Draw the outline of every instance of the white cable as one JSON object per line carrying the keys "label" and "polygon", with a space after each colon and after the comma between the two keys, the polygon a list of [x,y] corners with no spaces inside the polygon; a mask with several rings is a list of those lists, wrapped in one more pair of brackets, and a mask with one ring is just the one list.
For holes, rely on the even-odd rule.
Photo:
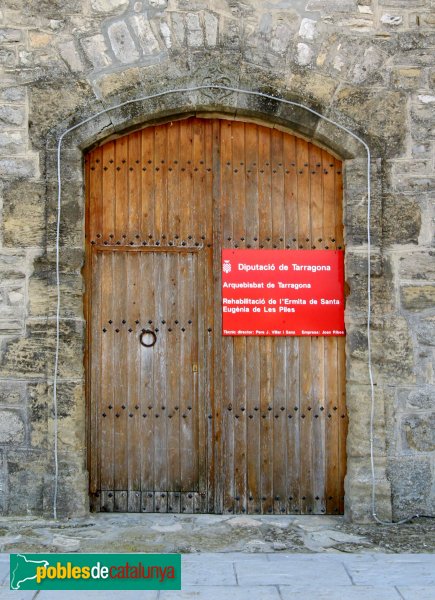
{"label": "white cable", "polygon": [[370,451],[372,482],[372,515],[375,521],[383,525],[401,524],[415,518],[411,516],[396,523],[386,522],[379,519],[376,514],[376,485],[374,461],[374,432],[375,398],[371,351],[371,276],[370,272],[371,264],[371,233],[370,229],[371,207],[371,156],[369,147],[365,141],[346,127],[323,115],[315,110],[300,103],[284,99],[265,93],[235,88],[230,86],[218,85],[202,85],[189,88],[178,88],[126,101],[100,111],[71,127],[61,134],[58,142],[57,153],[58,198],[57,207],[56,244],[56,276],[57,294],[55,359],[53,383],[54,441],[55,480],[54,484],[53,513],[55,520],[57,516],[57,504],[59,471],[58,460],[58,428],[57,387],[60,332],[60,273],[59,258],[60,236],[61,200],[61,148],[64,137],[81,126],[100,116],[128,105],[154,99],[176,93],[186,93],[204,90],[219,90],[261,97],[303,109],[347,133],[364,146],[367,156],[367,264],[368,272],[367,295],[367,333],[368,355],[368,369],[370,382],[371,400],[370,429]]}

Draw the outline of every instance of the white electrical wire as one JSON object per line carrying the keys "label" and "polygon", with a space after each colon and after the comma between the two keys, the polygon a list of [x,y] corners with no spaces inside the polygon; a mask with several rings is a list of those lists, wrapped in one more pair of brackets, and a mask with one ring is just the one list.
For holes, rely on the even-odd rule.
{"label": "white electrical wire", "polygon": [[57,297],[56,324],[56,340],[53,385],[54,443],[54,452],[55,474],[53,502],[53,517],[57,519],[57,505],[59,472],[58,455],[58,421],[57,388],[60,336],[60,262],[59,258],[60,246],[61,194],[61,148],[64,137],[73,131],[98,117],[128,105],[155,99],[171,94],[192,92],[204,90],[219,90],[255,96],[297,107],[305,110],[345,132],[363,145],[367,156],[367,266],[368,272],[367,295],[367,332],[368,354],[368,367],[371,395],[370,432],[370,450],[372,485],[372,515],[375,521],[383,525],[402,524],[420,515],[413,516],[395,523],[383,521],[378,518],[376,512],[376,485],[374,459],[374,431],[375,401],[374,382],[372,368],[371,343],[371,238],[370,222],[371,214],[371,155],[369,147],[364,140],[346,127],[323,115],[315,110],[300,103],[284,99],[265,93],[235,88],[230,86],[218,85],[203,85],[187,88],[179,88],[165,91],[125,101],[96,113],[64,131],[59,138],[57,149],[57,167],[58,189],[56,236],[56,275]]}

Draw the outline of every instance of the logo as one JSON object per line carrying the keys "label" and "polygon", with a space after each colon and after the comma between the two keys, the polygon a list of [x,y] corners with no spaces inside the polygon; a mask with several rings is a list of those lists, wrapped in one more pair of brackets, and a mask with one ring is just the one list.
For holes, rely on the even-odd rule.
{"label": "logo", "polygon": [[181,590],[181,556],[177,554],[31,554],[10,554],[10,590]]}
{"label": "logo", "polygon": [[232,268],[230,261],[228,259],[224,259],[224,263],[222,268],[224,273],[226,273],[227,274],[231,272]]}

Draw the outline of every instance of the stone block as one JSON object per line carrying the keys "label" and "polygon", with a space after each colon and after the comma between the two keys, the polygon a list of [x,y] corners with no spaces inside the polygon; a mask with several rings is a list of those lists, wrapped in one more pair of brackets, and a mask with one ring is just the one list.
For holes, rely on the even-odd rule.
{"label": "stone block", "polygon": [[26,450],[20,451],[16,450],[7,452],[8,492],[8,514],[13,515],[23,515],[41,514],[43,509],[44,474],[46,470],[46,458],[45,454],[38,451],[32,451]]}
{"label": "stone block", "polygon": [[48,415],[52,408],[52,395],[48,396],[48,390],[46,382],[30,383],[28,386],[28,416],[30,444],[33,448],[44,449],[53,446],[53,437],[50,444],[48,441]]}
{"label": "stone block", "polygon": [[408,280],[435,281],[435,251],[427,249],[429,250],[416,250],[412,252],[408,252],[400,257],[398,263],[398,273],[401,280]]}
{"label": "stone block", "polygon": [[413,355],[413,346],[408,324],[402,317],[393,317],[385,319],[382,331],[382,336],[374,338],[372,357],[374,363],[377,367],[383,379],[386,383],[405,381],[412,381],[414,364]]}
{"label": "stone block", "polygon": [[435,449],[435,411],[429,414],[419,415],[408,415],[402,418],[401,423],[401,430],[404,443],[404,447],[415,452],[433,452]]}
{"label": "stone block", "polygon": [[[349,422],[347,440],[347,457],[367,457],[370,452],[370,429],[371,395],[370,386],[366,385],[348,384],[346,391],[346,402],[348,410]],[[375,393],[374,447],[376,456],[385,455],[386,450],[385,445],[385,427],[383,391],[376,386]]]}
{"label": "stone block", "polygon": [[139,58],[139,54],[132,37],[125,22],[123,21],[117,21],[108,26],[108,34],[112,49],[117,59],[123,63],[128,64],[137,61]]}
{"label": "stone block", "polygon": [[[309,70],[301,70],[301,72],[290,75],[289,88],[297,91],[303,104],[308,99],[308,105],[314,108],[321,106],[325,106],[330,103],[336,89],[337,83],[333,78],[317,73],[312,72]],[[313,102],[315,103],[314,107]]]}
{"label": "stone block", "polygon": [[[34,270],[29,282],[29,313],[31,317],[54,316],[56,312],[57,297],[56,276],[56,260],[55,251],[50,251],[46,254],[38,258],[34,264]],[[62,249],[60,255],[61,313],[62,317],[82,318],[83,314],[83,278],[80,272],[84,257],[83,249]]]}
{"label": "stone block", "polygon": [[91,6],[94,11],[98,13],[110,13],[124,9],[128,6],[128,0],[91,0]]}
{"label": "stone block", "polygon": [[353,82],[359,84],[378,81],[380,77],[380,72],[384,63],[387,59],[387,55],[379,48],[375,46],[370,46],[364,50],[363,54],[357,61],[353,67],[352,74]]}
{"label": "stone block", "polygon": [[204,17],[205,37],[206,45],[209,47],[215,47],[218,42],[218,30],[219,22],[218,17],[214,14],[210,12],[205,12]]}
{"label": "stone block", "polygon": [[[52,317],[56,315],[57,295],[57,288],[55,282],[55,274],[51,273],[46,278],[32,276],[29,281],[29,316],[34,317]],[[83,282],[82,277],[71,275],[61,275],[60,289],[61,301],[60,313],[62,317],[83,317]]]}
{"label": "stone block", "polygon": [[401,286],[400,290],[402,307],[408,310],[418,311],[427,309],[435,306],[435,285],[425,285],[421,284],[419,285],[411,285]]}
{"label": "stone block", "polygon": [[[361,522],[373,522],[371,502],[370,501],[372,490],[372,476],[370,462],[368,456],[363,458],[349,458],[347,465],[347,472],[345,480],[345,518],[356,523]],[[386,475],[387,459],[384,457],[375,457],[375,483],[376,487],[375,504],[375,510],[378,517],[384,520],[391,521],[391,487]]]}
{"label": "stone block", "polygon": [[145,57],[149,55],[154,55],[160,53],[160,45],[152,29],[149,21],[143,14],[139,14],[130,18],[131,25],[135,33],[141,49]]}
{"label": "stone block", "polygon": [[22,41],[22,33],[23,33],[20,29],[6,28],[0,28],[0,44],[5,42],[10,43],[18,42]]}
{"label": "stone block", "polygon": [[[395,310],[395,291],[392,273],[389,262],[386,258],[382,258],[378,253],[374,252],[371,262],[371,280],[370,284],[371,296],[371,314],[379,317]],[[350,311],[354,315],[367,313],[368,291],[367,256],[360,253],[351,253],[347,248],[346,257],[346,282],[349,288],[349,294],[346,299],[346,311]]]}
{"label": "stone block", "polygon": [[[35,147],[45,149],[47,145],[47,138],[51,133],[54,137],[53,146],[57,147],[58,136],[65,131],[68,127],[81,120],[80,112],[85,106],[87,111],[91,112],[95,96],[90,85],[80,80],[69,80],[65,79],[54,82],[43,81],[33,86],[29,98],[30,139]],[[67,139],[64,143],[64,147],[74,139],[74,134],[69,134]],[[75,115],[75,122],[71,121],[71,115]],[[98,105],[97,112],[102,106]],[[89,117],[89,112],[85,114]],[[64,119],[68,119],[67,124]]]}
{"label": "stone block", "polygon": [[0,65],[7,67],[15,67],[17,63],[17,57],[15,49],[10,47],[0,46]]}
{"label": "stone block", "polygon": [[404,67],[394,69],[391,74],[391,82],[394,87],[403,90],[414,90],[418,89],[421,85],[422,71],[420,68]]}
{"label": "stone block", "polygon": [[[357,246],[366,245],[368,241],[368,223],[367,218],[368,214],[367,205],[367,193],[354,191],[350,186],[345,185],[343,204],[344,204],[344,220],[345,242],[346,246]],[[370,223],[371,245],[374,250],[381,245],[382,225],[381,215],[382,213],[382,204],[380,195],[373,193],[371,197]]]}
{"label": "stone block", "polygon": [[26,384],[22,382],[11,379],[9,380],[2,380],[0,388],[0,405],[12,406],[19,405],[23,407],[25,402]]}
{"label": "stone block", "polygon": [[3,193],[3,220],[2,225],[4,245],[11,248],[18,247],[42,247],[45,243],[45,185],[42,183],[38,183],[26,181],[20,181],[6,186]]}
{"label": "stone block", "polygon": [[[60,245],[63,247],[79,247],[83,242],[84,237],[83,224],[84,214],[83,201],[84,191],[82,182],[67,181],[62,183],[60,230]],[[57,208],[57,183],[52,184],[50,183],[47,188],[49,203],[47,218],[47,243],[49,247],[54,247],[56,242]]]}
{"label": "stone block", "polygon": [[311,47],[307,44],[303,43],[298,43],[296,49],[296,55],[295,59],[296,63],[300,66],[308,66],[312,62],[313,56],[313,51]]}
{"label": "stone block", "polygon": [[[26,337],[17,337],[7,341],[3,348],[0,359],[0,377],[18,377],[30,379],[43,380],[47,374],[53,372],[54,364],[55,332],[55,322],[33,321],[27,324]],[[83,371],[83,323],[79,321],[61,321],[60,332],[59,378],[81,378]]]}
{"label": "stone block", "polygon": [[80,57],[76,49],[74,41],[70,40],[59,44],[59,51],[62,58],[69,67],[73,72],[80,72],[84,70],[84,66]]}
{"label": "stone block", "polygon": [[386,194],[383,200],[383,214],[382,218],[383,240],[386,246],[393,244],[417,244],[421,226],[421,212],[419,204],[414,198],[397,194]]}
{"label": "stone block", "polygon": [[20,126],[24,124],[25,114],[25,108],[21,107],[17,108],[12,106],[7,105],[5,106],[0,106],[0,124],[9,128],[14,127]]}
{"label": "stone block", "polygon": [[433,513],[435,501],[431,491],[433,484],[433,477],[429,458],[425,457],[411,457],[402,456],[395,458],[390,458],[388,466],[388,477],[391,483],[393,508],[393,515],[395,519],[407,517],[420,513],[425,514],[429,514]]}
{"label": "stone block", "polygon": [[204,46],[204,36],[201,24],[199,19],[199,15],[195,13],[187,13],[185,20],[187,32],[187,42],[189,47],[198,48]]}
{"label": "stone block", "polygon": [[391,27],[395,27],[399,26],[403,24],[403,16],[401,15],[396,15],[385,13],[381,15],[380,21],[383,25]]}
{"label": "stone block", "polygon": [[407,408],[423,410],[435,410],[435,388],[432,386],[422,386],[418,388],[410,388],[400,389],[398,393],[399,402]]}
{"label": "stone block", "polygon": [[0,251],[0,279],[3,284],[8,283],[8,284],[20,282],[26,277],[27,269],[26,256],[22,250],[6,250]]}
{"label": "stone block", "polygon": [[8,180],[29,178],[30,179],[37,178],[39,174],[39,166],[37,158],[27,157],[9,157],[7,158],[0,158],[0,176]]}
{"label": "stone block", "polygon": [[25,153],[27,150],[27,137],[24,131],[6,131],[4,132],[0,132],[0,156],[8,156],[16,154]]}
{"label": "stone block", "polygon": [[25,102],[26,96],[26,90],[20,87],[7,87],[7,88],[0,90],[0,102],[8,102],[16,104]]}
{"label": "stone block", "polygon": [[109,54],[105,39],[101,33],[96,35],[81,39],[81,44],[87,57],[95,69],[102,69],[111,65],[112,64],[112,60]]}
{"label": "stone block", "polygon": [[23,443],[25,438],[25,428],[21,412],[17,410],[0,409],[0,444],[15,445],[19,445]]}
{"label": "stone block", "polygon": [[[388,156],[393,156],[402,151],[405,138],[405,131],[403,125],[406,119],[406,99],[404,93],[400,91],[378,91],[352,86],[342,86],[335,96],[334,104],[337,110],[352,120],[349,124],[353,130],[360,124],[364,124],[364,129],[370,138],[372,150],[378,149]],[[366,119],[369,114],[371,119]]]}
{"label": "stone block", "polygon": [[435,347],[435,337],[434,333],[435,331],[435,317],[427,317],[427,318],[419,320],[416,325],[417,340],[421,345]]}
{"label": "stone block", "polygon": [[299,36],[306,40],[311,41],[318,35],[317,28],[317,21],[307,18],[303,18],[300,27],[299,32]]}
{"label": "stone block", "polygon": [[[77,454],[68,454],[64,453],[59,456],[58,500],[57,505],[58,517],[79,517],[88,516],[89,512],[89,491],[87,474],[83,467],[85,460],[84,451],[77,461]],[[44,513],[47,518],[53,515],[53,494],[54,490],[53,465],[47,472],[44,484]]]}

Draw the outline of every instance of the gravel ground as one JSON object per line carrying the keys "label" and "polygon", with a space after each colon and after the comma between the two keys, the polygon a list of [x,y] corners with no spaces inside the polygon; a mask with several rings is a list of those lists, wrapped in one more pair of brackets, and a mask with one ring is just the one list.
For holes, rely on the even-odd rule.
{"label": "gravel ground", "polygon": [[404,525],[383,526],[375,524],[348,524],[342,517],[316,516],[243,516],[136,514],[95,514],[85,518],[53,521],[33,518],[0,518],[0,552],[6,553],[27,552],[177,552],[185,553],[206,552],[239,552],[262,553],[266,552],[305,553],[327,552],[358,553],[370,552],[405,553],[435,553],[435,520],[421,518]]}

